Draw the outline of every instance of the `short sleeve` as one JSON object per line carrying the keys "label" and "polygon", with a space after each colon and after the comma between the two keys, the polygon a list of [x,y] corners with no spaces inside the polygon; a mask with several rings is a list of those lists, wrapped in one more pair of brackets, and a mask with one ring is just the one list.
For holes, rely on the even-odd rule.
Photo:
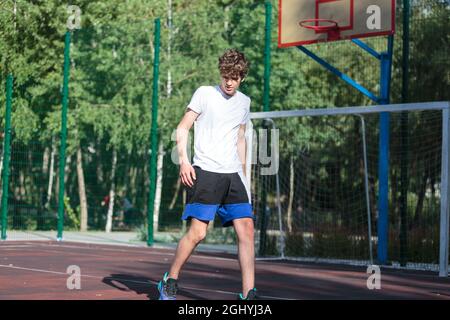
{"label": "short sleeve", "polygon": [[243,125],[247,124],[250,119],[250,101],[251,103],[250,98],[248,101],[248,105],[247,105],[245,114],[242,121],[241,120],[241,125]]}
{"label": "short sleeve", "polygon": [[187,107],[188,108],[199,114],[204,110],[204,96],[203,92],[202,87],[201,87],[197,89],[193,95],[190,102]]}

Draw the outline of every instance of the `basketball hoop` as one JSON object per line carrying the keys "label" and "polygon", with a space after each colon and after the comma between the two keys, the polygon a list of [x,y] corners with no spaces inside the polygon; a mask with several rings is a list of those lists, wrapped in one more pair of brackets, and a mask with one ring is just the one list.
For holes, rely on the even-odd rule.
{"label": "basketball hoop", "polygon": [[[340,29],[337,22],[333,20],[327,19],[307,19],[299,22],[300,27],[301,27],[314,30],[317,33],[327,33],[328,35],[328,40],[339,40],[340,38]],[[319,23],[328,23],[328,25],[319,25]],[[314,23],[314,25],[308,24],[309,23]]]}

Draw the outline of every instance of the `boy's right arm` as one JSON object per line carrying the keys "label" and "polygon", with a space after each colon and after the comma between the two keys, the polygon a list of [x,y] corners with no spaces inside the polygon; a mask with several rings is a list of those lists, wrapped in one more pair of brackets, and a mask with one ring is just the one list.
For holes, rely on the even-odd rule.
{"label": "boy's right arm", "polygon": [[195,112],[190,109],[188,109],[180,122],[177,127],[176,139],[177,141],[177,149],[179,158],[180,166],[180,176],[182,183],[186,186],[193,187],[193,179],[195,180],[196,178],[194,169],[190,163],[187,152],[187,147],[188,137],[189,131],[199,114]]}

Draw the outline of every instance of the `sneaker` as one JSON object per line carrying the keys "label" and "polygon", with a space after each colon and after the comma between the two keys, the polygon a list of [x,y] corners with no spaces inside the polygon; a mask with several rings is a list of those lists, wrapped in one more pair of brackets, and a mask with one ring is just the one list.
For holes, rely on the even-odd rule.
{"label": "sneaker", "polygon": [[168,278],[168,272],[166,272],[163,277],[163,281],[162,279],[158,284],[158,290],[160,294],[159,299],[160,300],[176,300],[176,296],[178,289],[177,279]]}
{"label": "sneaker", "polygon": [[238,300],[257,300],[257,296],[256,293],[257,291],[255,287],[248,292],[246,297],[243,296],[241,292],[238,296]]}

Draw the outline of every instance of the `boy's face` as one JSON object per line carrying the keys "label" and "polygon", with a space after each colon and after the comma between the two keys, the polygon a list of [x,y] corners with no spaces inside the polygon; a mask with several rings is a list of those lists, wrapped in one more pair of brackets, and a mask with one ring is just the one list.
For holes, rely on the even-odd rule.
{"label": "boy's face", "polygon": [[221,75],[221,88],[223,92],[230,96],[233,96],[236,92],[236,91],[239,87],[242,81],[241,77],[232,77]]}

